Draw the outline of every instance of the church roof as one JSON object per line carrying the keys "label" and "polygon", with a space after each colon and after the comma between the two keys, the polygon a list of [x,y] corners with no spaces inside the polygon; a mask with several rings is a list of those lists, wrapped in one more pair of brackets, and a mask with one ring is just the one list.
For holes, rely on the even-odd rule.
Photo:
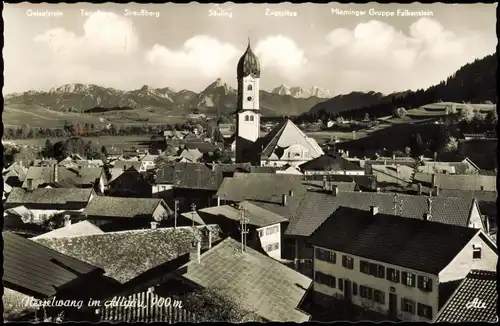
{"label": "church roof", "polygon": [[260,78],[260,65],[257,57],[252,51],[250,43],[250,39],[249,38],[248,46],[245,52],[240,59],[237,66],[237,78],[240,79],[247,76],[251,75],[255,77]]}
{"label": "church roof", "polygon": [[309,151],[311,158],[316,158],[324,154],[323,151],[314,139],[306,136],[292,121],[288,119],[278,125],[268,133],[265,137],[261,138],[260,143],[262,150],[261,155],[261,159],[278,159],[280,154],[285,149],[296,144],[303,146]]}

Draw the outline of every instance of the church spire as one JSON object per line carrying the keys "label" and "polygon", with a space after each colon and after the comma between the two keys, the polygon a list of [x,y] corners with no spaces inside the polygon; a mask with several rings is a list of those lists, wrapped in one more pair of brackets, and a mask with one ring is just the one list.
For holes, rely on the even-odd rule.
{"label": "church spire", "polygon": [[248,44],[247,49],[251,49],[251,37],[248,37]]}

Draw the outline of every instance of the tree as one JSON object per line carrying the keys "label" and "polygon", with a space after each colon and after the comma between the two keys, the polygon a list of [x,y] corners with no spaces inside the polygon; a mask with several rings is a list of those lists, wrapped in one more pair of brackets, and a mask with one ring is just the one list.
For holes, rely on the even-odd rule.
{"label": "tree", "polygon": [[409,157],[411,154],[411,148],[407,146],[406,146],[404,150],[404,152],[405,156]]}
{"label": "tree", "polygon": [[473,107],[469,105],[465,105],[460,111],[460,115],[459,116],[461,121],[468,123],[472,122],[474,118],[474,111]]}
{"label": "tree", "polygon": [[400,118],[402,118],[406,116],[407,114],[407,112],[405,108],[399,107],[401,108],[397,108],[393,113],[393,117]]}
{"label": "tree", "polygon": [[264,322],[263,318],[259,317],[254,311],[245,308],[241,303],[241,296],[234,294],[230,294],[230,292],[222,288],[204,288],[190,293],[183,299],[183,307],[187,310],[193,312],[195,316],[195,322],[226,322],[231,323],[256,322]]}
{"label": "tree", "polygon": [[498,117],[497,112],[495,107],[494,109],[488,112],[486,116],[486,122],[492,126],[494,126],[496,125],[498,121]]}
{"label": "tree", "polygon": [[101,153],[105,156],[107,156],[107,151],[108,153],[106,146],[103,145],[101,148]]}
{"label": "tree", "polygon": [[369,121],[370,119],[370,117],[368,113],[365,113],[364,121],[365,119],[365,121]]}
{"label": "tree", "polygon": [[485,120],[485,116],[481,113],[479,109],[475,109],[474,111],[474,115],[473,120],[477,121],[478,122],[484,122]]}
{"label": "tree", "polygon": [[415,157],[418,157],[424,154],[425,148],[423,147],[425,147],[420,134],[418,133],[412,137],[410,146],[411,150],[411,151]]}
{"label": "tree", "polygon": [[45,142],[45,144],[42,151],[42,155],[45,157],[52,158],[54,155],[54,147],[52,143],[48,138]]}
{"label": "tree", "polygon": [[458,147],[458,142],[456,138],[454,137],[449,137],[444,147],[444,151],[450,153],[456,151]]}
{"label": "tree", "polygon": [[457,105],[453,104],[450,106],[446,106],[445,110],[445,114],[448,115],[456,114],[457,113],[456,106]]}
{"label": "tree", "polygon": [[229,119],[226,116],[222,115],[218,118],[218,119],[217,123],[220,124],[225,124],[230,123]]}

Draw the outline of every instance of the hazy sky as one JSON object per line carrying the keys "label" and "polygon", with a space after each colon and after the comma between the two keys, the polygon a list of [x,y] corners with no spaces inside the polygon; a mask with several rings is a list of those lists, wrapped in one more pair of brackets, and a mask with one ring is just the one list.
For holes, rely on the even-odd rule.
{"label": "hazy sky", "polygon": [[[227,3],[222,5],[182,4],[143,5],[129,4],[59,4],[55,5],[22,3],[18,4],[4,4],[4,93],[25,91],[31,89],[44,90],[70,83],[90,83],[127,90],[139,88],[143,85],[200,91],[219,77],[234,87],[236,83],[236,63],[246,48],[248,36],[252,38],[252,46],[261,63],[261,88],[270,89],[282,85],[309,87],[313,85],[332,90],[335,94],[371,90],[387,93],[409,89],[424,88],[441,81],[466,63],[494,52],[496,48],[496,4],[352,4],[296,4],[264,5]],[[398,10],[433,12],[431,17],[398,16]],[[279,17],[266,15],[267,10],[295,12],[296,16]],[[364,15],[332,13],[332,9],[365,11]],[[130,16],[127,12],[149,11],[153,16]],[[393,13],[392,17],[376,16],[369,10]],[[58,17],[34,16],[38,13],[58,13]],[[215,13],[225,12],[227,16],[210,16],[210,9]]]}

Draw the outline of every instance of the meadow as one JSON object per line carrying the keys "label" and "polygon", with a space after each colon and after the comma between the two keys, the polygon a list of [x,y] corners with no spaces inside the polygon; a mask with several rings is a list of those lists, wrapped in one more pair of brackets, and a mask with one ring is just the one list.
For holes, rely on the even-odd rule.
{"label": "meadow", "polygon": [[[138,149],[149,147],[147,145],[151,138],[151,135],[134,135],[132,136],[110,136],[88,137],[81,137],[87,141],[90,141],[97,146],[101,146],[121,148],[130,148],[134,147]],[[54,143],[68,139],[66,138],[44,138],[34,139],[12,140],[8,141],[17,145],[38,146],[44,146],[47,139]]]}
{"label": "meadow", "polygon": [[414,109],[407,110],[407,116],[414,118],[419,118],[440,117],[446,115],[446,107],[454,104],[457,110],[461,110],[466,105],[471,105],[475,109],[479,109],[483,114],[496,109],[496,106],[493,104],[470,104],[447,102],[440,102],[422,106],[418,108]]}

